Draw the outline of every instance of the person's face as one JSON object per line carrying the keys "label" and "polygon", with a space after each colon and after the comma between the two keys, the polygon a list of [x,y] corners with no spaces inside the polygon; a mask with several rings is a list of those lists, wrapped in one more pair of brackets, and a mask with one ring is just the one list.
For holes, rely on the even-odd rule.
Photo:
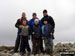
{"label": "person's face", "polygon": [[44,24],[48,24],[48,22],[46,21],[44,21]]}
{"label": "person's face", "polygon": [[43,16],[47,16],[47,13],[45,12],[44,11]]}
{"label": "person's face", "polygon": [[33,18],[36,19],[36,15],[33,15]]}
{"label": "person's face", "polygon": [[24,25],[28,24],[27,23],[24,19],[23,24]]}
{"label": "person's face", "polygon": [[40,24],[36,21],[35,24],[36,25]]}
{"label": "person's face", "polygon": [[24,19],[26,17],[25,13],[23,13],[22,16]]}

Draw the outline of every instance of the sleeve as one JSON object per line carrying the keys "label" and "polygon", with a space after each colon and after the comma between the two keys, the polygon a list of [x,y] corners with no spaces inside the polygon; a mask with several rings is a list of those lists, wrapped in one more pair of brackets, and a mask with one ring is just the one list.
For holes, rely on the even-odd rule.
{"label": "sleeve", "polygon": [[40,26],[42,26],[43,25],[40,19],[39,22]]}
{"label": "sleeve", "polygon": [[29,20],[28,24],[30,27],[31,24],[31,20]]}
{"label": "sleeve", "polygon": [[54,33],[54,28],[52,26],[51,30],[53,31],[50,32]]}
{"label": "sleeve", "polygon": [[30,36],[32,32],[30,26],[28,28],[29,34]]}
{"label": "sleeve", "polygon": [[50,19],[49,18],[50,22],[54,29],[55,27],[55,23],[52,17],[51,16],[49,17]]}
{"label": "sleeve", "polygon": [[42,17],[41,22],[43,25],[43,19]]}
{"label": "sleeve", "polygon": [[27,19],[27,24],[28,26],[28,22],[29,22]]}
{"label": "sleeve", "polygon": [[16,28],[19,28],[19,19],[18,19],[15,25]]}

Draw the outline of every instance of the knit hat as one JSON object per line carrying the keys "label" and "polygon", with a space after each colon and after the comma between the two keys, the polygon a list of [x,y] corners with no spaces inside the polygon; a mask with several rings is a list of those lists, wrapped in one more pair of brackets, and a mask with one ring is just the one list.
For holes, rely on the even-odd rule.
{"label": "knit hat", "polygon": [[43,13],[47,13],[47,12],[46,8],[44,11],[43,9]]}
{"label": "knit hat", "polygon": [[35,19],[34,22],[39,22],[39,19]]}

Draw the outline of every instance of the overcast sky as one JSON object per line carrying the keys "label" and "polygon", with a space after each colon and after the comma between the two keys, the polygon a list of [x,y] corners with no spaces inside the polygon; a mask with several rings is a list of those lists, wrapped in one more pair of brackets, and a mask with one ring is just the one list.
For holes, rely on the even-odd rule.
{"label": "overcast sky", "polygon": [[69,42],[73,41],[74,43],[75,39],[75,0],[0,0],[0,45],[14,45],[17,34],[17,28],[14,27],[16,26],[14,26],[17,20],[17,19],[21,17],[22,12],[25,12],[28,20],[32,18],[32,13],[35,12],[38,14],[39,19],[41,19],[43,16],[42,12],[45,8],[46,9],[48,10],[48,14],[53,17],[54,20],[56,24],[55,33],[55,38],[54,42]]}

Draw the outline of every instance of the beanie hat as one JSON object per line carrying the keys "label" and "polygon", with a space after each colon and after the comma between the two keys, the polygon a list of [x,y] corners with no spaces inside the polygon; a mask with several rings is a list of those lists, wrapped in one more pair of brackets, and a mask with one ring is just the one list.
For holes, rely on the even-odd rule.
{"label": "beanie hat", "polygon": [[43,14],[44,13],[46,12],[47,14],[47,10],[43,10]]}
{"label": "beanie hat", "polygon": [[35,19],[34,22],[38,22],[39,24],[39,19]]}

